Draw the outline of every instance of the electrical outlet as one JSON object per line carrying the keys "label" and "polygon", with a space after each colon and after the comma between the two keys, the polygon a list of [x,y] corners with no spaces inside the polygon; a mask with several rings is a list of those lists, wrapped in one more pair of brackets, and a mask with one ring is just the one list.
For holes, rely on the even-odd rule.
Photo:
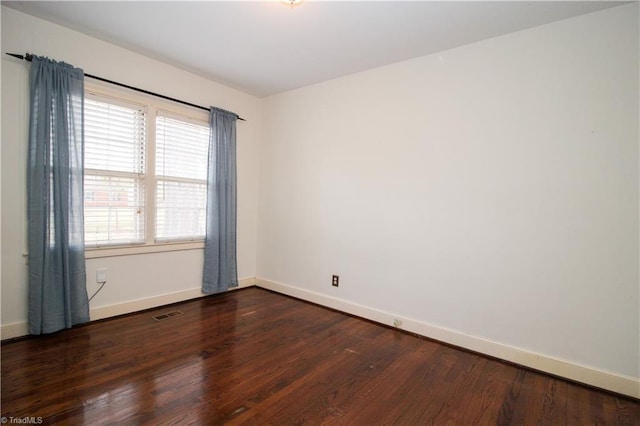
{"label": "electrical outlet", "polygon": [[332,275],[332,286],[338,287],[339,285],[339,276],[337,275]]}
{"label": "electrical outlet", "polygon": [[107,269],[105,268],[99,268],[101,269],[96,269],[96,282],[100,284],[105,283],[106,283],[107,279]]}

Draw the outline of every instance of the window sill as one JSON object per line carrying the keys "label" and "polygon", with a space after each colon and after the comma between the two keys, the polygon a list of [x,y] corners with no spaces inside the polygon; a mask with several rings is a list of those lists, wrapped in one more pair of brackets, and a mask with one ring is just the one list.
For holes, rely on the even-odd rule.
{"label": "window sill", "polygon": [[120,246],[107,247],[89,248],[85,249],[85,259],[135,255],[156,253],[189,250],[198,250],[204,248],[204,241],[188,242],[157,243],[152,245]]}

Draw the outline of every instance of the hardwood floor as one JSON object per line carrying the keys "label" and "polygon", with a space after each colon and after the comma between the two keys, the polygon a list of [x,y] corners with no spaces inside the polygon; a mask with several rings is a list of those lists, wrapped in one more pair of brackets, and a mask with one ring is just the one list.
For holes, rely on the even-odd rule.
{"label": "hardwood floor", "polygon": [[[44,424],[98,425],[103,424],[134,425],[147,424],[339,424],[343,425],[496,424],[586,425],[591,424],[640,425],[640,402],[550,377],[257,288],[251,288],[87,325],[48,336],[32,337],[2,345],[2,417],[42,417]],[[151,316],[179,309],[183,314],[157,323]]]}

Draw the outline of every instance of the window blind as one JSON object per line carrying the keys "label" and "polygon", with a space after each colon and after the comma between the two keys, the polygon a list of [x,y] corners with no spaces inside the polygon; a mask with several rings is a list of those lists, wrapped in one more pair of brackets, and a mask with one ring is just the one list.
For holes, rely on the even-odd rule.
{"label": "window blind", "polygon": [[95,96],[86,95],[85,100],[85,173],[84,187],[85,211],[85,245],[89,247],[102,245],[143,243],[145,239],[144,225],[145,203],[145,174],[146,112],[144,107]]}
{"label": "window blind", "polygon": [[186,118],[180,118],[159,112],[156,121],[156,228],[155,241],[204,239],[205,227],[208,149],[209,141],[209,127],[202,123],[198,123]]}

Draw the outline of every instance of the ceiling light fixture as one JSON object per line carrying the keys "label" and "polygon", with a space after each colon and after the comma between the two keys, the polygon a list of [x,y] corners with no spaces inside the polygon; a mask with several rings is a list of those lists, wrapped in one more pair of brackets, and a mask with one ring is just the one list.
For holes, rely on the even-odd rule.
{"label": "ceiling light fixture", "polygon": [[304,1],[302,0],[281,0],[281,2],[285,4],[290,6],[292,8],[299,5]]}

